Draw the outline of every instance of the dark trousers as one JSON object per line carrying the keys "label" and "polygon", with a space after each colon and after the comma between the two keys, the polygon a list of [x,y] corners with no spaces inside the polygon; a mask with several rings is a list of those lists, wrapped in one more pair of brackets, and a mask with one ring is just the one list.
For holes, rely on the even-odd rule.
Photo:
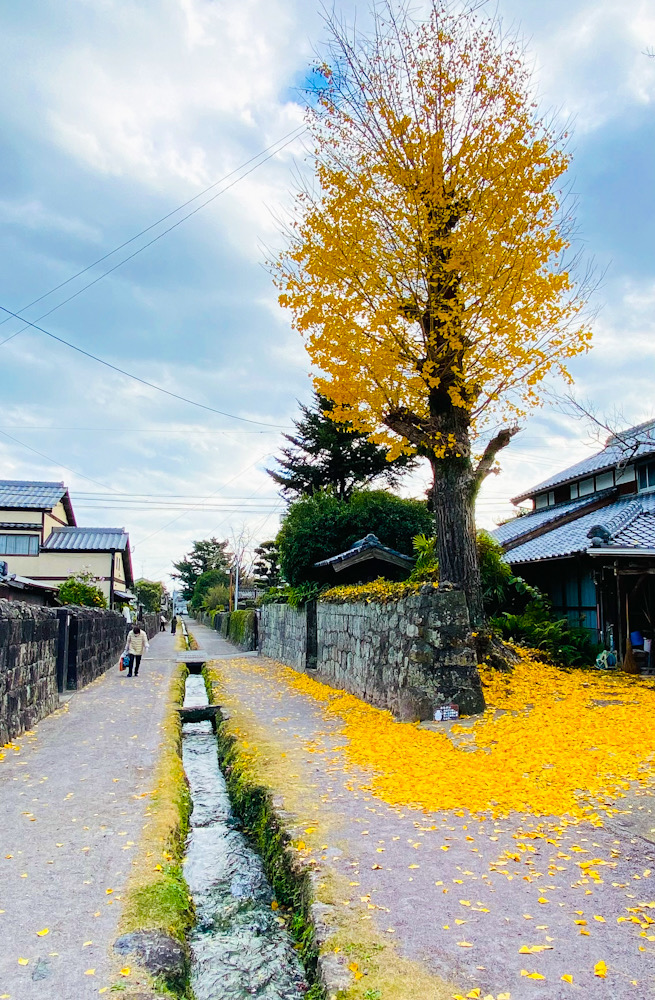
{"label": "dark trousers", "polygon": [[134,666],[134,676],[138,675],[142,655],[140,655],[129,653],[128,677],[132,676]]}
{"label": "dark trousers", "polygon": [[164,632],[166,627],[164,622],[160,622],[160,632]]}
{"label": "dark trousers", "polygon": [[174,634],[175,634],[176,630],[176,625],[171,624],[171,633]]}

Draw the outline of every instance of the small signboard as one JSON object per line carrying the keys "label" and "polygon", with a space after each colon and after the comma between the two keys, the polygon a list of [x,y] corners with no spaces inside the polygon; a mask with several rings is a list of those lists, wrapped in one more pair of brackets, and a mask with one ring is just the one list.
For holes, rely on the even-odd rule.
{"label": "small signboard", "polygon": [[449,703],[436,708],[434,712],[434,721],[442,721],[451,720],[459,718],[459,706],[453,703]]}

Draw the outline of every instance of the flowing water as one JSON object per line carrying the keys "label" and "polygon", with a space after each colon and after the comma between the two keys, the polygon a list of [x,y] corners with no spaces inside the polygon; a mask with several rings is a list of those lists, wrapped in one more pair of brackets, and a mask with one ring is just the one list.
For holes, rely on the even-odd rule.
{"label": "flowing water", "polygon": [[[184,872],[196,909],[197,922],[190,935],[191,959],[191,985],[197,1000],[300,1000],[308,988],[303,970],[283,921],[271,907],[273,892],[267,881],[259,858],[249,845],[232,813],[225,783],[218,764],[216,739],[209,722],[185,723],[183,730],[183,763],[189,782],[193,805]],[[186,683],[185,706],[208,705],[203,676],[190,675]]]}

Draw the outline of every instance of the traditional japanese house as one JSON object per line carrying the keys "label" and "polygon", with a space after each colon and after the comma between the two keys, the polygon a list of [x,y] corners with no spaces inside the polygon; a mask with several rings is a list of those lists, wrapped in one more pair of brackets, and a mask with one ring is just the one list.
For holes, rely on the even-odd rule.
{"label": "traditional japanese house", "polygon": [[60,584],[72,574],[90,570],[106,598],[109,607],[113,608],[132,599],[133,574],[128,534],[123,528],[77,527],[68,489],[63,482],[18,481],[0,480],[0,561],[6,565],[6,574],[14,579],[11,589],[16,590],[16,581],[27,580],[36,586],[41,585],[47,590],[56,591]]}
{"label": "traditional japanese house", "polygon": [[602,450],[513,498],[516,505],[530,501],[533,508],[511,519],[491,533],[505,550],[507,560],[516,573],[548,594],[556,611],[573,623],[583,625],[605,648],[615,647],[620,661],[625,655],[627,638],[632,634],[632,645],[645,651],[636,654],[640,664],[653,661],[647,654],[655,634],[655,419],[610,437]]}

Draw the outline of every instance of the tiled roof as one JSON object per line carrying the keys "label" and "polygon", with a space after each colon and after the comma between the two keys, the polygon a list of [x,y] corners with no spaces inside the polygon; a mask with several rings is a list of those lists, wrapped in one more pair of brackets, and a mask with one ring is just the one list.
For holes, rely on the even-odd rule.
{"label": "tiled roof", "polygon": [[627,526],[613,537],[614,544],[624,547],[631,547],[635,546],[655,548],[655,511],[647,511],[637,515]]}
{"label": "tiled roof", "polygon": [[[555,526],[550,530],[511,549],[504,557],[506,562],[517,564],[564,557],[584,552],[593,546],[588,534],[591,528],[600,525],[606,528],[610,537],[607,544],[600,546],[597,550],[611,554],[613,548],[634,548],[635,554],[646,552],[655,554],[655,492],[637,497],[631,496],[622,498],[601,509],[583,513],[578,518],[563,525]],[[491,533],[497,538],[496,532]]]}
{"label": "tiled roof", "polygon": [[0,508],[30,509],[41,510],[50,509],[56,505],[67,491],[64,483],[48,482],[14,481],[0,480]]}
{"label": "tiled roof", "polygon": [[354,543],[351,549],[315,563],[315,567],[335,566],[354,558],[367,551],[378,554],[382,558],[389,557],[398,562],[402,561],[410,568],[414,563],[415,559],[382,544],[374,534],[370,533]]}
{"label": "tiled roof", "polygon": [[631,462],[636,459],[655,453],[655,421],[649,421],[621,432],[619,440],[616,436],[610,437],[601,451],[571,466],[515,497],[512,502],[516,503],[559,485],[611,469],[627,459]]}
{"label": "tiled roof", "polygon": [[497,528],[490,532],[493,538],[503,545],[526,533],[530,532],[575,510],[598,500],[598,494],[563,503],[513,518]]}
{"label": "tiled roof", "polygon": [[71,527],[64,527],[53,530],[43,545],[43,549],[47,551],[101,551],[122,550],[126,548],[128,543],[128,536],[123,528]]}

